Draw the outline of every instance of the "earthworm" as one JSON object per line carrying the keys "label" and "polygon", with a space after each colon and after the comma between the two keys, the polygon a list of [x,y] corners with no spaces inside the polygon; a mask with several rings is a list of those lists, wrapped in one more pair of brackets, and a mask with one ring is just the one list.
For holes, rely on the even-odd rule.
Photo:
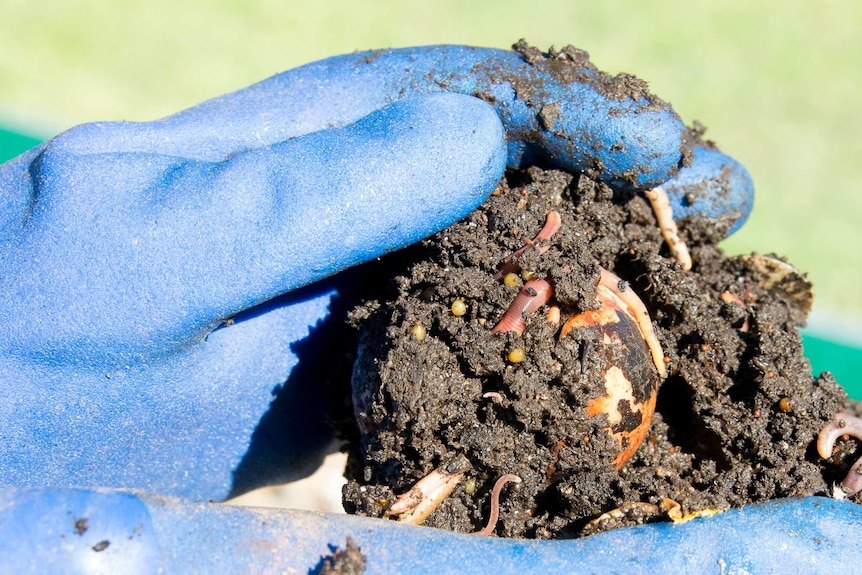
{"label": "earthworm", "polygon": [[651,204],[657,220],[661,232],[672,253],[679,263],[681,263],[685,271],[691,270],[692,262],[686,243],[680,238],[677,225],[673,219],[672,211],[667,194],[660,186],[644,192]]}
{"label": "earthworm", "polygon": [[398,497],[386,512],[386,515],[399,515],[399,521],[419,525],[439,506],[452,491],[463,476],[464,472],[446,473],[438,469],[436,469],[421,479],[407,492]]}
{"label": "earthworm", "polygon": [[494,276],[495,280],[499,280],[509,273],[515,273],[520,270],[519,259],[526,251],[532,248],[536,249],[541,256],[550,246],[546,244],[551,238],[561,227],[561,218],[558,212],[552,210],[548,214],[544,225],[535,238],[503,260],[502,264],[498,272]]}
{"label": "earthworm", "polygon": [[[846,412],[842,412],[837,414],[833,420],[822,428],[817,438],[817,450],[822,458],[827,459],[832,456],[835,443],[839,437],[846,435],[862,441],[862,419]],[[862,457],[851,466],[847,475],[841,483],[841,487],[844,493],[840,498],[851,497],[862,490]]]}
{"label": "earthworm", "polygon": [[553,293],[553,286],[549,279],[529,280],[520,290],[518,294],[499,321],[492,329],[492,335],[497,336],[504,333],[513,332],[520,337],[526,328],[525,315],[534,312],[547,303]]}
{"label": "earthworm", "polygon": [[852,465],[841,485],[846,497],[850,497],[862,491],[862,464],[862,458],[860,458]]}
{"label": "earthworm", "polygon": [[[667,369],[665,365],[663,351],[656,335],[646,307],[634,291],[622,280],[615,274],[601,267],[599,282],[597,286],[597,293],[598,299],[616,303],[619,307],[635,319],[639,331],[650,350],[653,361],[661,377],[667,378]],[[574,316],[564,326],[560,336],[561,340],[574,327],[583,327],[572,323],[580,316]]]}
{"label": "earthworm", "polygon": [[508,482],[521,483],[522,479],[518,476],[513,474],[504,474],[495,482],[491,495],[491,510],[487,525],[482,529],[473,533],[476,535],[489,535],[493,532],[499,517],[499,497],[502,489]]}

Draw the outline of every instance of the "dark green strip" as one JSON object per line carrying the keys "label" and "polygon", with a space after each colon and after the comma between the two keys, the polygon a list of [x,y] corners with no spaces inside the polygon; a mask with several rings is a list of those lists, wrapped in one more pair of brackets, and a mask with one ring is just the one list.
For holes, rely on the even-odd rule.
{"label": "dark green strip", "polygon": [[0,164],[17,156],[27,150],[39,144],[42,140],[37,138],[13,132],[0,128]]}
{"label": "dark green strip", "polygon": [[862,400],[862,349],[803,333],[803,343],[806,355],[811,362],[813,373],[817,375],[824,370],[832,373],[840,384],[846,389],[849,396],[853,399]]}

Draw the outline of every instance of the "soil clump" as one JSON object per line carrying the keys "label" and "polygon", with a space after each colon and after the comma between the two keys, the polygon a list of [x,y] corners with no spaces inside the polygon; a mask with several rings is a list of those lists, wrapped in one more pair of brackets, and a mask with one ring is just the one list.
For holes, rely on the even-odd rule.
{"label": "soil clump", "polygon": [[[819,430],[848,404],[847,395],[828,372],[813,378],[798,332],[810,305],[768,274],[763,265],[793,270],[774,257],[726,257],[717,245],[726,230],[713,221],[689,218],[678,223],[693,256],[694,269],[685,272],[668,252],[649,203],[639,194],[611,189],[585,175],[537,168],[508,172],[497,191],[467,218],[420,244],[383,259],[375,268],[376,285],[348,317],[359,335],[352,379],[356,421],[342,430],[352,440],[343,501],[348,512],[382,517],[395,499],[435,469],[462,474],[460,482],[423,524],[461,532],[480,531],[488,521],[492,488],[499,477],[510,473],[521,479],[502,488],[496,535],[508,537],[570,538],[620,526],[710,512],[775,498],[828,494],[847,468],[819,458],[814,445]],[[591,330],[576,330],[560,339],[561,324],[548,321],[548,306],[556,304],[565,318],[599,307],[596,292],[601,267],[614,272],[646,305],[666,359],[668,377],[661,382],[649,433],[632,458],[618,470],[612,461],[622,447],[606,414],[587,415],[588,408],[606,384],[601,344]],[[525,278],[547,278],[553,285],[553,300],[527,317],[523,335],[491,333],[519,291]],[[519,259],[520,280],[498,278],[502,263],[538,233],[552,211],[560,214],[561,226],[542,249],[527,249]],[[621,370],[645,369],[658,378],[647,354],[639,365]],[[800,274],[789,273],[793,282],[805,284]]]}

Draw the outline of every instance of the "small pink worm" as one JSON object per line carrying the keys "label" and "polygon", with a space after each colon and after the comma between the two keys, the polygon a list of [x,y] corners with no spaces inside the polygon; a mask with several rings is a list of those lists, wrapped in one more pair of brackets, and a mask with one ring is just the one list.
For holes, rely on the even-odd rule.
{"label": "small pink worm", "polygon": [[[862,441],[862,419],[845,412],[841,412],[836,415],[833,421],[824,426],[818,435],[817,446],[818,452],[822,458],[827,459],[832,456],[835,443],[839,437],[846,435]],[[851,467],[841,486],[845,496],[849,498],[862,490],[862,459],[861,457]]]}
{"label": "small pink worm", "polygon": [[503,396],[498,392],[489,391],[483,394],[481,398],[487,398],[491,399],[496,403],[503,403]]}
{"label": "small pink worm", "polygon": [[547,303],[553,293],[553,286],[549,279],[542,279],[538,280],[531,280],[523,285],[518,294],[500,320],[492,329],[492,335],[497,336],[504,333],[513,332],[520,337],[526,328],[525,315],[534,312]]}
{"label": "small pink worm", "polygon": [[552,210],[547,216],[545,224],[533,240],[529,242],[521,248],[503,260],[502,265],[498,272],[494,276],[495,280],[500,280],[509,273],[517,273],[520,269],[518,262],[519,258],[528,250],[535,247],[540,255],[544,253],[550,246],[546,244],[551,238],[561,227],[561,218],[558,212]]}
{"label": "small pink worm", "polygon": [[518,476],[513,474],[503,474],[496,482],[492,490],[491,497],[491,509],[489,519],[487,525],[482,529],[471,534],[488,536],[493,532],[499,517],[499,497],[502,489],[508,482],[521,483],[522,479]]}

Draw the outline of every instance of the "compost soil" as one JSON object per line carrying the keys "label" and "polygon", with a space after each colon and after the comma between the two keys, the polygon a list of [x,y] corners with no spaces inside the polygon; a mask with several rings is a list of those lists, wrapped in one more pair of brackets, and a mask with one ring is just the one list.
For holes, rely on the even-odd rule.
{"label": "compost soil", "polygon": [[[828,494],[847,468],[819,458],[813,445],[820,428],[848,404],[846,394],[828,372],[813,378],[797,328],[804,323],[807,305],[764,278],[761,257],[725,257],[716,244],[726,231],[714,222],[689,218],[679,223],[695,262],[692,270],[684,271],[667,250],[649,203],[641,195],[613,190],[582,175],[534,168],[509,172],[494,195],[467,218],[426,241],[377,263],[375,294],[353,309],[349,317],[360,333],[352,382],[359,427],[344,432],[353,438],[343,503],[349,512],[381,517],[395,498],[436,468],[465,471],[463,479],[424,524],[462,532],[479,531],[488,520],[492,485],[503,474],[517,474],[523,481],[502,491],[498,536],[546,538],[574,537],[611,527],[667,518],[668,499],[679,504],[675,517],[782,497]],[[522,274],[553,279],[555,302],[564,317],[597,307],[596,290],[600,265],[622,277],[647,306],[668,363],[669,376],[661,383],[649,434],[632,459],[617,471],[611,461],[621,446],[607,434],[605,416],[588,417],[586,406],[602,376],[590,367],[595,344],[586,333],[559,338],[560,326],[546,320],[547,306],[528,316],[524,335],[493,336],[491,331],[521,288],[494,278],[502,262],[538,233],[551,210],[560,213],[562,224],[543,254],[529,249],[521,259]],[[452,312],[455,299],[467,304],[464,316]],[[513,364],[509,352],[523,348],[524,360]]]}
{"label": "compost soil", "polygon": [[361,548],[348,536],[344,548],[337,548],[333,549],[331,555],[323,558],[317,568],[311,571],[319,575],[360,575],[366,571],[367,557],[361,553]]}
{"label": "compost soil", "polygon": [[[685,272],[665,245],[650,203],[640,194],[610,188],[582,174],[536,168],[508,172],[495,193],[468,217],[420,244],[391,255],[366,268],[365,297],[348,315],[357,339],[344,349],[344,363],[352,361],[353,414],[338,425],[349,440],[348,483],[342,492],[347,512],[383,518],[394,500],[435,469],[463,475],[455,488],[423,524],[466,533],[482,529],[489,520],[492,488],[499,477],[512,473],[522,480],[502,488],[496,536],[531,538],[572,538],[639,522],[677,520],[780,497],[829,495],[848,467],[846,446],[829,461],[820,460],[814,445],[819,430],[848,404],[847,395],[828,372],[815,377],[803,353],[799,330],[810,307],[810,290],[803,276],[775,256],[726,257],[718,246],[729,224],[691,217],[678,222],[695,264]],[[551,303],[566,318],[597,307],[596,289],[601,267],[614,272],[645,303],[664,353],[668,374],[658,389],[656,410],[646,438],[633,457],[618,470],[612,461],[622,445],[609,434],[606,414],[587,415],[587,406],[601,394],[607,369],[597,367],[601,344],[589,330],[576,330],[561,339],[561,324],[547,319]],[[517,294],[525,277],[551,280],[555,294],[549,304],[527,316],[523,335],[491,333]],[[542,250],[528,249],[519,260],[520,280],[500,281],[500,265],[537,235],[552,210],[560,214],[561,226]],[[659,378],[647,352],[639,369]],[[465,303],[465,313],[453,308],[455,300]],[[522,349],[523,358],[509,354]]]}

